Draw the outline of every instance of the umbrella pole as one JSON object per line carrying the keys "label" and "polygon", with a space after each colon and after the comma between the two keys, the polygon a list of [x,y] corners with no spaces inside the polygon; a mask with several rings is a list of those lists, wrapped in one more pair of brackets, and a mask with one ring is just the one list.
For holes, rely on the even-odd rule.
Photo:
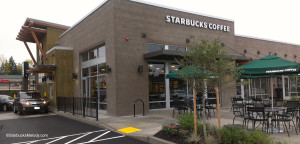
{"label": "umbrella pole", "polygon": [[272,77],[270,77],[270,81],[271,89],[271,96],[272,106],[272,110],[273,108],[273,86]]}
{"label": "umbrella pole", "polygon": [[[216,93],[217,107],[218,122],[218,128],[220,131],[221,127],[220,112],[220,106],[219,95],[219,91],[218,87],[216,87],[214,88]],[[219,142],[221,142],[221,137],[219,134]]]}
{"label": "umbrella pole", "polygon": [[194,133],[196,137],[197,135],[197,117],[196,112],[197,114],[196,103],[196,93],[195,84],[195,80],[193,83],[193,102],[194,116]]}

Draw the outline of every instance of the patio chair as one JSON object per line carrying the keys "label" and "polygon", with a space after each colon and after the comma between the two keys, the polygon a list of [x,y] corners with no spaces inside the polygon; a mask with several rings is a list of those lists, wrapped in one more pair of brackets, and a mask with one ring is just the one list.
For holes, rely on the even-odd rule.
{"label": "patio chair", "polygon": [[[262,123],[262,131],[264,128],[268,128],[267,123],[267,116],[266,116],[264,108],[258,107],[247,107],[248,119],[249,117],[248,122],[251,121],[252,121],[252,125],[253,129],[254,130],[256,122],[260,122],[261,125]],[[257,113],[261,113],[263,115],[259,116],[256,116]]]}
{"label": "patio chair", "polygon": [[[297,108],[293,107],[287,107],[287,110],[281,114],[277,114],[276,117],[277,115],[277,120],[276,120],[278,124],[281,122],[282,122],[284,129],[287,131],[288,135],[289,136],[290,136],[287,125],[286,124],[288,121],[289,125],[289,130],[290,128],[290,122],[292,122],[297,135],[298,135],[297,128],[294,121],[295,113],[296,112],[295,109]],[[279,127],[280,129],[280,124]]]}
{"label": "patio chair", "polygon": [[205,100],[206,106],[207,107],[205,107],[207,111],[208,116],[211,117],[210,112],[212,109],[215,117],[215,112],[217,105],[217,100],[215,99],[207,99]]}
{"label": "patio chair", "polygon": [[[202,117],[202,114],[203,108],[201,104],[196,104],[196,114],[198,119],[200,120],[200,117]],[[187,99],[187,103],[190,110],[190,112],[191,114],[194,110],[194,104],[192,99],[188,100]]]}
{"label": "patio chair", "polygon": [[256,103],[262,103],[262,99],[258,97],[254,98],[252,98],[252,102],[255,104]]}
{"label": "patio chair", "polygon": [[173,105],[174,105],[172,117],[175,118],[175,114],[177,109],[178,115],[182,113],[183,111],[184,115],[188,109],[187,105],[186,104],[183,100],[178,99],[174,99],[173,101]]}
{"label": "patio chair", "polygon": [[[233,125],[236,117],[239,117],[243,118],[244,116],[244,105],[239,103],[236,103],[232,104],[232,109],[234,117],[233,120]],[[243,122],[244,124],[244,119]]]}

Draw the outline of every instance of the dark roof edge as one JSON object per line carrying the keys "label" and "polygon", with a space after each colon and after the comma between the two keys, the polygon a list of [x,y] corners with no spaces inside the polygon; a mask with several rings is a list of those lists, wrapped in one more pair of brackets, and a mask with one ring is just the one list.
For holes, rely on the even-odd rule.
{"label": "dark roof edge", "polygon": [[27,18],[25,22],[26,24],[26,21],[33,21],[34,23],[34,21],[47,24],[61,27],[70,28],[70,26],[63,25],[55,23],[53,23],[45,21],[35,19],[31,18]]}

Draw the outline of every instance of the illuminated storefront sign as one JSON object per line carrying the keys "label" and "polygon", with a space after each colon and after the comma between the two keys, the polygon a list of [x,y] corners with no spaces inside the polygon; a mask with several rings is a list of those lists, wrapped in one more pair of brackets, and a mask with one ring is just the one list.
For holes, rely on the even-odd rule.
{"label": "illuminated storefront sign", "polygon": [[196,20],[194,20],[183,18],[178,17],[174,16],[167,15],[166,18],[166,22],[171,23],[183,25],[195,27],[207,29],[221,31],[226,32],[230,32],[230,26],[223,25],[219,24],[210,23],[202,21]]}

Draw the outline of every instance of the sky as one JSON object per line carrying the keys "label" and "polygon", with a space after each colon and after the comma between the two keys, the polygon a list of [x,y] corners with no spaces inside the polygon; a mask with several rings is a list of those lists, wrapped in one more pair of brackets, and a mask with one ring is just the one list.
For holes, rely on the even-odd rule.
{"label": "sky", "polygon": [[[152,3],[207,15],[233,20],[235,24],[235,34],[245,36],[282,42],[291,44],[300,45],[300,21],[299,17],[300,11],[300,1],[298,0],[218,0],[143,0]],[[17,35],[21,27],[24,23],[27,17],[50,22],[70,26],[72,26],[93,10],[105,0],[1,0],[0,3],[0,57],[2,55],[7,59],[12,55],[17,63],[21,63],[27,59],[31,59],[29,54],[26,49],[23,42],[16,40]],[[30,48],[34,55],[36,55],[35,48],[35,44],[29,44]]]}

